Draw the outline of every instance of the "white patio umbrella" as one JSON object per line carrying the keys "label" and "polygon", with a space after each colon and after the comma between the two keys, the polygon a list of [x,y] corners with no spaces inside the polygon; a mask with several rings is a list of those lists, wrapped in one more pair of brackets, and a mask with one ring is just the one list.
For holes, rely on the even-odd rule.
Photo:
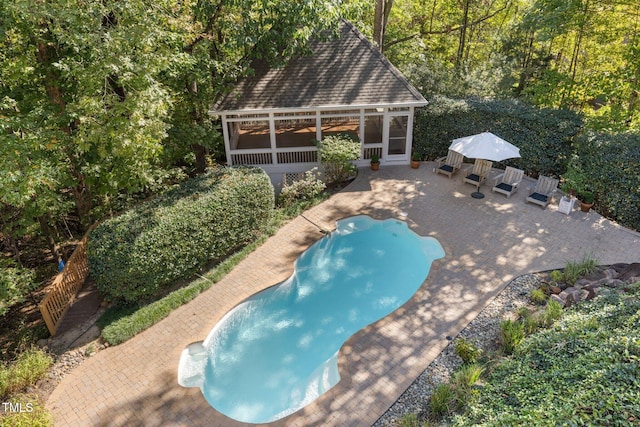
{"label": "white patio umbrella", "polygon": [[507,159],[520,157],[519,148],[490,132],[485,132],[478,134],[452,140],[449,149],[462,154],[468,158],[483,159],[493,161],[502,161]]}

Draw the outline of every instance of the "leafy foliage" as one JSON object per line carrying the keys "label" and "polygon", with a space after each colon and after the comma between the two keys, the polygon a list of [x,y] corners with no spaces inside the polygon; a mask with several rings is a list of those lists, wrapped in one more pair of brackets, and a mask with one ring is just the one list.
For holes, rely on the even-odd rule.
{"label": "leafy foliage", "polygon": [[54,360],[46,353],[38,348],[32,347],[19,355],[17,360],[8,365],[0,364],[0,397],[5,397],[9,394],[18,392],[35,383],[39,379],[43,377]]}
{"label": "leafy foliage", "polygon": [[535,108],[514,100],[482,100],[470,99],[460,100],[437,97],[426,107],[417,111],[414,135],[414,150],[418,151],[428,159],[434,159],[445,155],[450,144],[453,139],[486,131],[490,131],[511,142],[520,148],[521,158],[507,160],[503,164],[523,169],[530,176],[546,175],[559,176],[565,169],[572,152],[571,140],[580,132],[581,120],[577,114],[567,111]]}
{"label": "leafy foliage", "polygon": [[616,221],[625,226],[633,229],[640,230],[640,172],[640,132],[613,133],[609,132],[588,132],[575,141],[575,151],[580,162],[581,169],[588,182],[589,188],[595,195],[596,209],[603,215]]}
{"label": "leafy foliage", "polygon": [[328,136],[318,143],[318,149],[325,179],[329,183],[340,183],[345,181],[355,173],[356,168],[351,162],[356,160],[360,157],[361,147],[361,143],[345,133]]}
{"label": "leafy foliage", "polygon": [[483,351],[472,342],[462,337],[455,340],[455,351],[458,356],[462,359],[465,364],[472,364],[476,362],[480,356]]}
{"label": "leafy foliage", "polygon": [[453,425],[548,425],[550,419],[556,425],[614,425],[627,426],[636,425],[640,417],[640,399],[638,393],[640,389],[640,330],[637,326],[640,319],[640,301],[636,294],[612,293],[610,295],[571,307],[551,329],[543,330],[525,339],[516,351],[516,357],[507,359],[494,370],[485,385],[469,403],[468,414],[455,418]]}
{"label": "leafy foliage", "polygon": [[169,314],[172,310],[193,299],[200,293],[208,289],[220,280],[227,274],[243,259],[264,242],[268,236],[275,234],[282,223],[298,215],[303,209],[307,208],[320,201],[320,197],[312,200],[297,201],[292,205],[285,208],[277,209],[265,231],[258,239],[226,258],[212,269],[204,274],[201,278],[190,283],[186,286],[170,293],[166,296],[148,305],[140,306],[136,304],[121,306],[115,305],[111,307],[99,318],[97,323],[102,329],[102,338],[111,345],[117,345],[127,340],[158,322]]}
{"label": "leafy foliage", "polygon": [[303,178],[296,180],[291,183],[285,183],[277,199],[278,206],[291,206],[295,201],[304,200],[310,200],[316,197],[325,190],[326,186],[318,177],[318,172],[316,168],[309,171],[306,171]]}
{"label": "leafy foliage", "polygon": [[19,267],[16,263],[11,260],[0,258],[0,316],[2,316],[14,305],[23,301],[28,293],[39,285],[35,280],[35,273],[31,269]]}
{"label": "leafy foliage", "polygon": [[524,326],[522,322],[510,320],[505,320],[500,322],[500,339],[504,353],[508,355],[513,353],[521,343],[525,336]]}
{"label": "leafy foliage", "polygon": [[433,415],[440,416],[451,412],[459,408],[461,403],[459,400],[459,396],[454,386],[448,383],[441,383],[435,389],[430,398],[429,407]]}
{"label": "leafy foliage", "polygon": [[16,394],[11,397],[11,403],[20,407],[23,411],[5,413],[0,419],[0,427],[48,427],[54,425],[53,418],[45,406],[40,401],[36,394]]}
{"label": "leafy foliage", "polygon": [[266,224],[273,210],[274,200],[273,188],[267,175],[259,168],[219,168],[184,183],[177,188],[101,224],[91,233],[88,244],[88,257],[90,270],[100,291],[110,299],[128,302],[136,302],[150,298],[167,286],[187,278],[213,260],[221,258],[254,239],[256,235]]}

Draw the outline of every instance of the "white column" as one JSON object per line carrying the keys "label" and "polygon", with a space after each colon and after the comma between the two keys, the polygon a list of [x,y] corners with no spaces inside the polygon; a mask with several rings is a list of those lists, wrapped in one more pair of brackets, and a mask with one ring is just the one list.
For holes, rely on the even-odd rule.
{"label": "white column", "polygon": [[412,136],[414,117],[414,108],[415,107],[411,106],[409,112],[407,127],[406,142],[406,149],[405,153],[408,155],[410,160],[411,160],[412,152]]}
{"label": "white column", "polygon": [[269,122],[270,136],[270,140],[272,153],[272,164],[278,164],[277,158],[277,154],[276,149],[277,151],[276,139],[275,126],[274,113],[269,113]]}
{"label": "white column", "polygon": [[365,109],[361,107],[360,112],[360,118],[359,135],[361,151],[360,156],[360,160],[364,160],[364,152],[365,124]]}
{"label": "white column", "polygon": [[224,141],[226,158],[227,162],[227,165],[231,166],[233,164],[232,161],[230,144],[228,128],[228,123],[226,119],[226,115],[224,113],[221,118],[222,122],[223,137]]}

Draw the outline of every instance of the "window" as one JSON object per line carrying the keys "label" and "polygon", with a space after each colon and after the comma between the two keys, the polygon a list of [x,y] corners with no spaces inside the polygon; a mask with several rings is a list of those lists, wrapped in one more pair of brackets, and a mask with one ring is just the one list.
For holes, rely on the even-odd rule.
{"label": "window", "polygon": [[266,148],[270,148],[271,145],[270,140],[269,122],[265,120],[260,121],[236,121],[228,123],[229,139],[231,149],[245,149]]}
{"label": "window", "polygon": [[275,120],[276,142],[277,148],[288,147],[313,146],[313,142],[316,138],[316,121],[315,117],[310,117],[308,118],[297,118],[291,119]]}

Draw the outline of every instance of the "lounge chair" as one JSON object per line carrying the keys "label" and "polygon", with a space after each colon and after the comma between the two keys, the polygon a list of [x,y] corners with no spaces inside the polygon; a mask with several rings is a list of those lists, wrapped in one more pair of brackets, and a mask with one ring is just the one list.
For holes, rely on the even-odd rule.
{"label": "lounge chair", "polygon": [[435,170],[436,174],[441,173],[447,175],[449,178],[460,170],[463,160],[464,156],[457,152],[450,150],[449,151],[446,157],[443,157],[436,160],[437,165]]}
{"label": "lounge chair", "polygon": [[480,159],[476,159],[474,163],[473,168],[467,176],[463,178],[463,183],[468,183],[474,185],[478,189],[487,178],[492,168],[493,162],[488,160]]}
{"label": "lounge chair", "polygon": [[540,205],[544,209],[550,203],[552,195],[556,191],[559,180],[552,178],[540,175],[536,184],[535,187],[529,189],[529,195],[526,199],[526,202],[529,202]]}
{"label": "lounge chair", "polygon": [[504,194],[508,198],[517,191],[519,185],[523,179],[524,171],[519,169],[507,166],[503,174],[498,175],[495,179],[495,182],[492,191]]}

